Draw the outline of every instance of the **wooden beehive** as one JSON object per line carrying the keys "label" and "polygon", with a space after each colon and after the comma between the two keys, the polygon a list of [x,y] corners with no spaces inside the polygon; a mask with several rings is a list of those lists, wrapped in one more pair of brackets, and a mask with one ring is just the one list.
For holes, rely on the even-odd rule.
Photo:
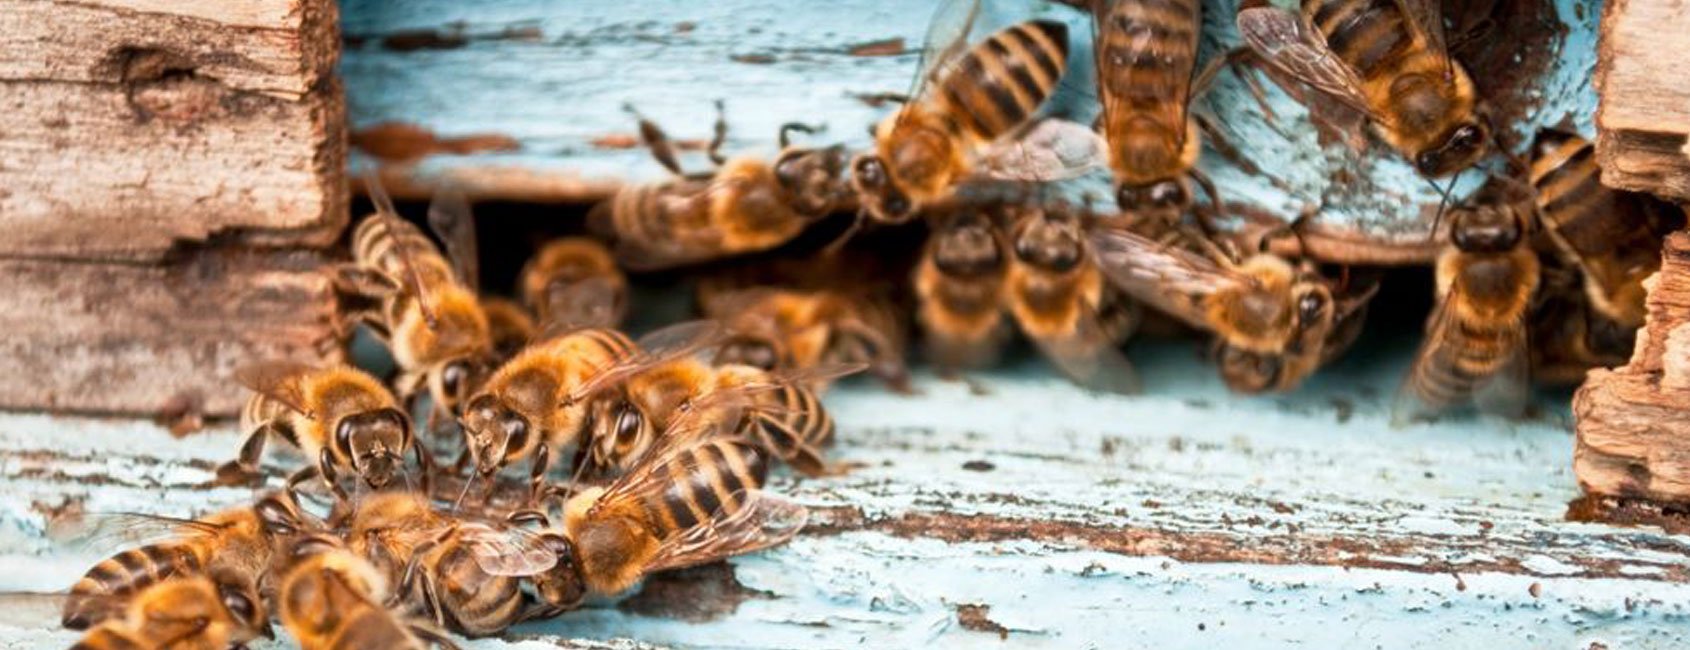
{"label": "wooden beehive", "polygon": [[[848,474],[819,480],[779,479],[774,488],[812,508],[812,526],[789,547],[650,581],[639,595],[472,643],[470,647],[647,647],[630,639],[677,647],[1261,647],[1394,647],[1431,638],[1448,647],[1684,647],[1683,604],[1690,554],[1680,536],[1564,521],[1563,504],[1577,495],[1565,422],[1536,420],[1506,430],[1479,420],[1390,428],[1389,398],[1405,362],[1401,350],[1340,364],[1291,397],[1231,396],[1188,346],[1134,344],[1149,395],[1130,399],[1087,395],[1026,364],[986,377],[989,397],[922,375],[918,399],[849,387],[829,397]],[[30,159],[46,172],[12,184],[25,167],[0,163],[0,224],[20,213],[36,247],[0,242],[0,281],[9,287],[4,359],[29,370],[0,380],[0,407],[146,414],[197,390],[212,413],[229,413],[237,394],[226,373],[241,360],[278,356],[312,359],[333,329],[322,266],[345,223],[343,121],[397,195],[420,200],[448,181],[483,199],[581,203],[663,172],[632,144],[631,101],[685,140],[708,136],[711,99],[728,98],[732,150],[771,151],[776,124],[795,117],[828,123],[826,138],[864,146],[863,127],[888,110],[857,97],[906,89],[929,9],[902,0],[661,2],[346,1],[344,76],[352,104],[346,118],[332,70],[340,42],[331,0],[103,1],[0,3],[0,61],[105,102],[56,106],[22,82],[0,81],[34,114],[109,122],[108,136],[60,136],[76,155]],[[182,441],[140,421],[0,415],[0,604],[0,645],[67,645],[74,636],[48,627],[54,599],[94,558],[56,545],[47,527],[58,515],[129,510],[184,516],[250,499],[248,489],[206,487],[210,468],[234,455],[241,436],[227,426]],[[1234,137],[1273,174],[1257,179],[1224,158],[1205,157],[1243,215],[1275,219],[1330,200],[1333,216],[1313,228],[1308,244],[1341,252],[1386,230],[1388,253],[1369,252],[1374,263],[1422,264],[1435,250],[1422,233],[1437,199],[1390,159],[1374,160],[1351,194],[1330,173],[1348,165],[1340,155],[1304,155],[1314,138],[1295,106],[1270,88],[1282,126],[1267,130],[1251,101],[1226,102]],[[1559,72],[1520,131],[1565,122],[1590,132],[1593,2],[1558,0],[1541,42]],[[1206,50],[1236,43],[1227,17],[1236,1],[1207,1]],[[43,66],[14,53],[44,39],[87,65]],[[1604,82],[1608,92],[1672,82],[1659,74]],[[1040,13],[1086,29],[1066,3],[1035,3]],[[1672,2],[1614,2],[1608,21],[1632,7],[1669,8]],[[1245,89],[1224,74],[1219,93],[1239,100]],[[282,455],[268,469],[275,475],[299,461]],[[1604,138],[1604,156],[1631,150]]]}
{"label": "wooden beehive", "polygon": [[101,0],[90,2],[7,2],[0,8],[0,99],[9,114],[0,143],[0,260],[0,325],[7,333],[0,358],[11,371],[0,383],[0,408],[146,415],[197,401],[210,415],[234,414],[241,396],[230,378],[234,367],[257,358],[283,357],[311,361],[333,356],[333,306],[326,279],[319,272],[346,223],[344,100],[335,67],[339,58],[338,8],[334,0],[259,0],[184,2]]}

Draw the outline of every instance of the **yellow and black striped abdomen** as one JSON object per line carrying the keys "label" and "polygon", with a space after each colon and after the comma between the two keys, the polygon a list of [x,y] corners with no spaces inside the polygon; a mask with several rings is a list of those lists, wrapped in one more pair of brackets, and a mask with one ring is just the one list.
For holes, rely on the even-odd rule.
{"label": "yellow and black striped abdomen", "polygon": [[982,140],[992,140],[1026,122],[1049,96],[1059,82],[1066,68],[1068,48],[1066,25],[1051,21],[1028,21],[996,32],[961,56],[933,91],[946,113],[966,130]]}
{"label": "yellow and black striped abdomen", "polygon": [[[1116,121],[1134,118],[1137,111],[1160,112],[1167,102],[1185,102],[1196,61],[1201,14],[1199,0],[1129,0],[1115,3],[1099,28],[1101,68],[1109,72],[1098,80],[1117,112],[1109,118]],[[1167,128],[1185,131],[1185,124],[1167,124]]]}
{"label": "yellow and black striped abdomen", "polygon": [[1323,35],[1332,51],[1358,72],[1364,80],[1388,79],[1394,78],[1404,57],[1421,51],[1425,48],[1414,39],[1412,18],[1403,14],[1395,0],[1305,0],[1304,12]]}
{"label": "yellow and black striped abdomen", "polygon": [[404,246],[404,253],[408,254],[412,264],[441,266],[444,261],[439,248],[420,229],[408,221],[371,216],[360,222],[354,231],[352,238],[352,251],[355,262],[362,266],[375,269],[396,278],[403,278],[405,260],[399,248]]}
{"label": "yellow and black striped abdomen", "polygon": [[649,521],[660,539],[709,520],[718,509],[734,512],[743,502],[743,491],[761,488],[767,477],[766,456],[748,441],[721,439],[710,439],[687,447],[664,458],[662,467],[656,470],[657,477],[667,475],[671,481],[669,490],[654,494],[643,505]]}
{"label": "yellow and black striped abdomen", "polygon": [[513,576],[493,576],[482,570],[473,550],[461,543],[451,543],[439,550],[434,578],[436,582],[435,590],[454,630],[472,636],[484,636],[498,633],[517,621],[523,610],[521,579]]}
{"label": "yellow and black striped abdomen", "polygon": [[797,452],[799,447],[818,447],[830,441],[834,434],[835,426],[830,416],[814,392],[802,386],[789,383],[774,391],[770,397],[775,409],[757,414],[758,421],[766,433],[772,447],[771,452],[784,459],[789,459]]}
{"label": "yellow and black striped abdomen", "polygon": [[619,243],[639,249],[667,250],[697,236],[710,227],[710,183],[690,179],[631,186],[619,190],[611,199],[610,208],[614,234]]}
{"label": "yellow and black striped abdomen", "polygon": [[130,597],[143,589],[173,576],[193,574],[203,570],[202,560],[190,544],[179,542],[165,542],[126,550],[99,562],[71,587],[63,612],[63,625],[69,629],[84,629],[110,617],[122,615],[124,603],[111,597]]}

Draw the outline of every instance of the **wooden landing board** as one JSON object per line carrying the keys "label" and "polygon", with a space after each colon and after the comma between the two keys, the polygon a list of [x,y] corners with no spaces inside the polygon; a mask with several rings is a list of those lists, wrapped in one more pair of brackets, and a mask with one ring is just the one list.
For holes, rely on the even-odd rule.
{"label": "wooden landing board", "polygon": [[[849,385],[827,398],[841,427],[837,458],[862,465],[845,476],[819,480],[779,479],[774,487],[813,508],[815,524],[788,547],[648,582],[643,594],[516,629],[514,640],[477,640],[476,648],[529,647],[558,638],[633,639],[666,647],[825,648],[844,647],[975,647],[1007,641],[1006,647],[1314,647],[1671,648],[1690,643],[1690,536],[1563,521],[1565,503],[1579,494],[1568,464],[1573,443],[1562,414],[1530,424],[1465,421],[1391,429],[1386,401],[1406,360],[1402,354],[1342,364],[1293,397],[1246,399],[1228,395],[1187,345],[1166,343],[1133,347],[1151,393],[1134,399],[1079,394],[1033,363],[982,378],[993,394],[976,397],[960,386],[922,379],[919,399],[887,395],[870,386]],[[44,538],[44,513],[78,506],[87,511],[137,510],[183,514],[231,504],[249,496],[244,490],[198,488],[214,463],[234,453],[240,437],[226,430],[179,442],[146,425],[29,416],[0,417],[0,487],[8,496],[0,516],[0,592],[65,589],[95,558],[87,552],[52,552]],[[0,621],[1,640],[68,644],[72,635],[41,630],[45,623]]]}
{"label": "wooden landing board", "polygon": [[[422,198],[447,181],[482,197],[537,201],[581,201],[602,199],[620,183],[661,179],[664,171],[637,145],[634,120],[621,107],[631,104],[666,127],[673,137],[698,143],[710,136],[714,99],[727,100],[730,151],[772,155],[778,125],[795,120],[828,126],[816,140],[867,148],[867,129],[897,105],[868,106],[860,97],[908,91],[935,1],[845,0],[818,4],[739,0],[654,5],[603,0],[499,0],[491,2],[347,0],[342,10],[348,46],[343,61],[354,141],[377,126],[409,125],[421,130],[391,130],[373,145],[402,158],[431,147],[468,153],[389,161],[384,179],[396,193]],[[1314,253],[1332,260],[1400,264],[1428,262],[1437,250],[1425,237],[1441,197],[1394,153],[1377,146],[1359,156],[1336,145],[1323,146],[1304,109],[1264,78],[1269,120],[1245,83],[1227,71],[1198,106],[1215,116],[1227,143],[1239,150],[1246,169],[1209,148],[1200,167],[1216,180],[1230,213],[1259,221],[1286,221],[1309,209],[1319,213],[1306,232]],[[1526,5],[1528,11],[1499,10],[1488,35],[1466,42],[1507,45],[1460,52],[1493,102],[1504,140],[1520,151],[1540,127],[1561,124],[1593,137],[1594,92],[1590,84],[1600,6],[1589,0],[1559,0],[1549,3],[1481,3],[1488,7]],[[1069,79],[1053,101],[1059,112],[1088,125],[1096,111],[1090,60],[1091,19],[1068,3],[1001,0],[986,3],[1014,19],[1036,17],[1067,23],[1072,47]],[[1207,58],[1240,44],[1233,23],[1237,0],[1207,0],[1202,55]],[[1100,172],[1078,186],[1109,204],[1107,175]],[[1457,198],[1479,185],[1484,174],[1468,173],[1455,188]],[[692,150],[682,160],[690,170],[706,169],[702,154]],[[1452,21],[1483,23],[1482,16],[1451,15]]]}
{"label": "wooden landing board", "polygon": [[0,250],[0,256],[157,261],[180,241],[198,242],[229,233],[248,243],[325,245],[335,240],[346,221],[344,105],[334,68],[338,59],[337,3],[332,0],[249,0],[172,2],[161,0],[30,0],[0,3],[0,103],[8,114],[0,139]]}

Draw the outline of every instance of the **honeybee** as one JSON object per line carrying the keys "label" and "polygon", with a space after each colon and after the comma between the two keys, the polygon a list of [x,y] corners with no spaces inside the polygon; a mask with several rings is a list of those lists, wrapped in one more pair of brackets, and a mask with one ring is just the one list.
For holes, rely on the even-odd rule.
{"label": "honeybee", "polygon": [[341,502],[348,497],[338,478],[348,469],[372,489],[382,489],[392,482],[396,474],[404,471],[404,453],[414,452],[424,482],[428,481],[431,462],[424,447],[415,443],[410,420],[390,391],[377,378],[350,366],[315,367],[288,361],[270,361],[237,369],[236,380],[254,393],[242,409],[242,427],[250,432],[237,457],[216,470],[220,481],[228,484],[263,479],[257,468],[267,439],[276,435],[305,454],[313,462],[287,479],[289,487],[319,477]]}
{"label": "honeybee", "polygon": [[1643,280],[1659,270],[1661,242],[1666,233],[1681,226],[1682,219],[1638,196],[1602,186],[1592,144],[1573,134],[1545,130],[1537,135],[1530,167],[1530,179],[1536,194],[1536,204],[1545,233],[1555,245],[1555,253],[1564,263],[1580,271],[1583,293],[1595,314],[1612,321],[1620,328],[1635,329],[1643,324],[1645,313]]}
{"label": "honeybee", "polygon": [[805,508],[759,489],[767,476],[766,455],[750,442],[720,437],[688,440],[646,460],[607,486],[591,488],[566,501],[564,533],[574,544],[581,578],[590,593],[608,595],[622,592],[650,573],[712,562],[784,543],[800,530],[809,516]]}
{"label": "honeybee", "polygon": [[[396,588],[394,597],[417,603],[436,624],[471,637],[493,635],[522,620],[573,607],[583,595],[575,569],[573,546],[557,532],[535,533],[513,525],[469,521],[436,511],[425,494],[389,492],[365,497],[350,517],[349,548],[371,561]],[[532,582],[545,603],[536,607],[523,593],[524,582]]]}
{"label": "honeybee", "polygon": [[1332,362],[1347,352],[1362,332],[1368,305],[1379,289],[1377,277],[1364,281],[1341,281],[1331,287],[1332,309],[1321,308],[1322,294],[1309,291],[1299,299],[1298,314],[1292,334],[1283,354],[1265,354],[1244,351],[1223,343],[1219,345],[1216,356],[1221,376],[1229,388],[1240,393],[1283,392],[1293,390],[1318,369]]}
{"label": "honeybee", "polygon": [[[1061,151],[1062,129],[1036,134],[1024,129],[1067,71],[1067,27],[1059,22],[1043,20],[1025,21],[997,31],[970,48],[966,44],[980,10],[979,0],[945,0],[931,22],[912,92],[902,108],[875,127],[875,150],[856,156],[851,163],[851,183],[867,216],[885,223],[906,223],[926,207],[949,197],[958,183],[978,175],[1048,181],[1070,171],[1065,157],[1057,157],[1053,166],[1046,168],[1017,159],[1044,162],[1052,159],[1043,153]],[[1017,139],[1043,137],[1058,139],[1035,147],[1021,147]],[[1077,156],[1075,166],[1093,165],[1092,155]],[[1096,137],[1081,127],[1082,143],[1095,144]],[[1037,124],[1064,125],[1060,119]]]}
{"label": "honeybee", "polygon": [[[620,476],[653,452],[672,444],[674,436],[737,435],[760,443],[765,451],[810,476],[830,473],[818,450],[833,438],[834,423],[809,384],[861,370],[861,364],[833,364],[797,371],[769,371],[750,366],[734,364],[711,366],[695,360],[683,358],[633,374],[625,381],[615,400],[605,400],[594,418],[584,460],[587,467]],[[688,416],[694,421],[682,433],[676,427]]]}
{"label": "honeybee", "polygon": [[1080,387],[1118,393],[1137,393],[1141,388],[1136,371],[1117,347],[1130,333],[1138,320],[1114,287],[1106,284],[1085,237],[1086,223],[1069,209],[1010,208],[1009,234],[1013,256],[1003,290],[1005,304],[1022,331],[1061,372]]}
{"label": "honeybee", "polygon": [[915,271],[913,282],[918,301],[917,320],[923,331],[928,355],[944,373],[960,369],[985,367],[995,362],[1008,333],[1002,309],[1012,263],[1001,230],[986,213],[975,209],[966,209],[944,216],[931,235]]}
{"label": "honeybee", "polygon": [[[712,323],[683,323],[648,334],[637,344],[618,330],[602,328],[577,329],[534,343],[499,368],[466,404],[461,420],[466,446],[457,465],[473,464],[475,478],[488,479],[505,466],[530,459],[530,480],[537,491],[552,463],[551,453],[576,441],[584,430],[597,392],[615,384],[613,380],[600,378],[612,369],[658,363],[672,355],[686,354],[716,335]],[[475,483],[466,480],[465,493]]]}
{"label": "honeybee", "polygon": [[1546,385],[1575,386],[1582,382],[1591,368],[1614,367],[1625,364],[1634,346],[1636,329],[1626,327],[1596,311],[1585,296],[1583,282],[1577,273],[1552,273],[1548,263],[1554,258],[1539,258],[1545,263],[1544,274],[1538,291],[1539,299],[1532,309],[1529,327],[1531,381]]}
{"label": "honeybee", "polygon": [[[1265,369],[1250,370],[1242,367],[1245,360],[1283,364],[1289,353],[1291,362],[1307,363],[1323,356],[1297,346],[1328,339],[1320,334],[1346,315],[1335,304],[1331,283],[1308,265],[1299,266],[1275,255],[1260,252],[1238,262],[1214,245],[1205,254],[1183,248],[1164,246],[1141,235],[1117,229],[1094,229],[1089,236],[1101,270],[1112,282],[1133,297],[1198,329],[1212,333],[1222,354],[1223,367],[1238,368],[1230,372],[1264,373]],[[1241,386],[1264,382],[1238,377],[1228,381]]]}
{"label": "honeybee", "polygon": [[794,238],[811,224],[832,213],[845,194],[843,146],[812,148],[792,146],[790,133],[815,129],[793,122],[782,126],[779,133],[780,153],[773,163],[748,155],[725,160],[716,152],[726,135],[726,122],[719,116],[710,155],[719,168],[705,175],[684,175],[666,135],[654,122],[640,118],[641,136],[658,161],[679,178],[657,183],[624,187],[609,200],[596,206],[589,215],[590,228],[616,241],[616,258],[623,266],[638,270],[656,270],[774,248]]}
{"label": "honeybee", "polygon": [[535,313],[540,322],[568,321],[574,325],[585,327],[614,327],[621,324],[627,309],[627,281],[609,250],[600,242],[587,238],[572,237],[557,239],[547,243],[526,263],[520,274],[519,291],[524,303]]}
{"label": "honeybee", "polygon": [[341,267],[335,278],[343,299],[343,310],[386,342],[401,373],[393,384],[400,398],[407,402],[426,388],[432,398],[431,422],[439,415],[455,414],[463,398],[470,394],[492,366],[494,352],[491,328],[476,293],[478,270],[473,218],[462,196],[450,191],[440,193],[429,208],[430,225],[446,242],[450,260],[415,226],[400,218],[379,182],[372,177],[366,183],[377,213],[359,223],[352,235],[353,264]]}
{"label": "honeybee", "polygon": [[1438,303],[1426,325],[1424,338],[1395,404],[1392,420],[1399,424],[1433,415],[1471,402],[1485,412],[1514,416],[1524,411],[1528,388],[1527,319],[1540,278],[1540,260],[1528,244],[1532,222],[1528,202],[1510,200],[1501,183],[1493,182],[1481,189],[1473,204],[1452,210],[1450,244],[1440,256],[1436,268]]}
{"label": "honeybee", "polygon": [[1202,15],[1200,0],[1149,2],[1134,0],[1105,0],[1096,4],[1094,40],[1102,114],[1099,126],[1108,143],[1108,161],[1116,182],[1116,200],[1121,211],[1153,224],[1178,225],[1182,214],[1191,207],[1193,195],[1188,179],[1196,179],[1207,189],[1213,186],[1195,167],[1202,147],[1196,120],[1187,114],[1189,106],[1218,68],[1213,66],[1194,77]]}
{"label": "honeybee", "polygon": [[538,330],[534,319],[525,308],[513,301],[505,298],[486,296],[480,298],[480,307],[488,322],[490,335],[495,356],[501,361],[511,358],[535,338]]}
{"label": "honeybee", "polygon": [[138,595],[160,581],[179,576],[210,576],[218,593],[225,594],[226,606],[243,621],[250,620],[260,600],[240,598],[259,583],[276,547],[299,532],[313,526],[311,518],[300,510],[296,499],[289,491],[268,494],[255,504],[230,509],[196,520],[137,514],[112,515],[106,523],[113,534],[131,537],[158,530],[164,539],[118,553],[96,564],[71,588],[62,612],[62,626],[78,631],[122,614]]}
{"label": "honeybee", "polygon": [[163,579],[140,590],[129,603],[123,618],[109,620],[90,630],[73,648],[79,650],[123,650],[153,648],[167,648],[175,650],[222,650],[260,637],[275,638],[257,590],[250,580],[240,584],[240,589],[231,589],[231,583],[200,575],[185,575]]}
{"label": "honeybee", "polygon": [[[700,289],[700,301],[705,316],[723,324],[727,334],[713,361],[717,364],[740,364],[771,371],[809,370],[828,364],[863,363],[895,392],[911,392],[905,350],[907,343],[900,315],[890,300],[861,291],[841,289],[758,288]],[[812,384],[813,390],[825,390],[825,384]]]}
{"label": "honeybee", "polygon": [[1369,122],[1374,133],[1409,160],[1421,175],[1439,179],[1475,165],[1491,149],[1492,136],[1486,110],[1466,69],[1447,52],[1439,0],[1302,0],[1300,14],[1266,5],[1262,0],[1247,1],[1236,18],[1244,42],[1273,68],[1330,98]]}
{"label": "honeybee", "polygon": [[382,648],[423,650],[431,645],[452,649],[458,647],[440,632],[417,622],[403,621],[383,604],[389,597],[387,581],[377,569],[364,559],[346,548],[342,541],[329,535],[312,535],[299,540],[284,551],[288,560],[283,569],[275,597],[281,621],[304,650],[346,650],[366,648]]}

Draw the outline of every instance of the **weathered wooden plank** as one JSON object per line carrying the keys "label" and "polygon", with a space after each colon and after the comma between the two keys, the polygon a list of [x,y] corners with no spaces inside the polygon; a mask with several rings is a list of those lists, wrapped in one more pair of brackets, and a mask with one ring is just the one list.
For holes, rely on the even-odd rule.
{"label": "weathered wooden plank", "polygon": [[[419,197],[441,182],[463,185],[484,196],[575,201],[601,199],[615,183],[662,178],[663,170],[632,145],[635,124],[620,108],[630,102],[686,140],[709,137],[713,98],[728,99],[729,150],[771,153],[778,124],[794,119],[827,124],[822,139],[862,149],[870,144],[865,128],[895,109],[895,104],[868,105],[860,97],[907,91],[934,1],[846,0],[819,10],[755,0],[627,5],[610,1],[511,0],[470,5],[442,0],[396,4],[354,0],[344,6],[348,44],[343,69],[349,84],[353,129],[396,123],[416,125],[443,138],[484,133],[509,137],[521,145],[520,151],[436,156],[391,167],[390,177]],[[1306,233],[1313,251],[1328,259],[1398,264],[1427,262],[1438,248],[1425,242],[1441,196],[1395,155],[1378,146],[1361,156],[1321,142],[1304,109],[1264,79],[1271,121],[1238,75],[1225,71],[1198,108],[1215,116],[1228,144],[1239,150],[1242,165],[1206,148],[1200,167],[1216,180],[1230,211],[1253,222],[1279,222],[1313,209],[1318,215]],[[1519,152],[1540,127],[1560,124],[1590,135],[1596,98],[1589,82],[1600,10],[1590,0],[1558,0],[1552,3],[1472,3],[1473,12],[1451,2],[1452,25],[1490,25],[1458,52],[1491,100],[1503,141]],[[1088,123],[1096,109],[1091,83],[1090,18],[1064,2],[995,2],[988,5],[1067,23],[1072,44],[1070,81],[1057,98],[1058,112]],[[1236,0],[1205,1],[1204,58],[1239,45],[1233,21]],[[903,53],[865,57],[860,46],[902,40]],[[1483,174],[1469,173],[1454,187],[1457,198],[1481,184]],[[1081,187],[1111,197],[1095,176]],[[705,163],[693,151],[684,159],[695,170]]]}
{"label": "weathered wooden plank", "polygon": [[0,380],[0,408],[79,412],[155,414],[199,399],[208,415],[236,414],[243,396],[231,377],[237,365],[270,358],[321,361],[323,343],[332,340],[335,324],[334,302],[327,276],[319,271],[326,259],[313,251],[214,249],[163,266],[0,259],[0,330],[7,332],[0,347],[0,361],[9,369]]}
{"label": "weathered wooden plank", "polygon": [[0,103],[10,115],[0,140],[0,225],[9,235],[0,241],[0,255],[157,261],[179,241],[203,241],[217,234],[234,233],[247,243],[324,245],[333,241],[346,222],[344,104],[333,70],[338,54],[337,9],[331,0],[243,0],[232,3],[128,1],[67,2],[34,0],[0,4]]}
{"label": "weathered wooden plank", "polygon": [[1574,464],[1581,485],[1590,493],[1615,497],[1639,497],[1669,503],[1690,503],[1690,431],[1685,428],[1685,416],[1690,407],[1690,330],[1684,327],[1690,320],[1690,234],[1679,232],[1666,238],[1661,271],[1650,279],[1646,325],[1638,332],[1636,348],[1628,364],[1614,370],[1594,370],[1575,396],[1574,406],[1578,421],[1578,443]]}
{"label": "weathered wooden plank", "polygon": [[1603,11],[1601,54],[1595,80],[1601,99],[1598,121],[1597,157],[1603,169],[1602,182],[1613,187],[1690,199],[1690,108],[1690,84],[1684,84],[1683,70],[1690,65],[1690,52],[1677,37],[1690,31],[1690,6],[1667,0],[1614,0]]}
{"label": "weathered wooden plank", "polygon": [[[678,647],[963,647],[1006,638],[1026,647],[1222,646],[1401,647],[1412,638],[1454,647],[1588,647],[1668,647],[1684,643],[1690,535],[1566,522],[1562,512],[1577,490],[1565,460],[1572,442],[1558,419],[1514,425],[1468,420],[1390,429],[1388,397],[1405,360],[1401,354],[1341,366],[1290,398],[1231,397],[1211,373],[1194,373],[1184,345],[1135,346],[1149,394],[1132,398],[1081,394],[1038,368],[986,376],[990,397],[925,377],[915,398],[892,396],[869,384],[848,384],[827,399],[841,425],[838,458],[856,465],[847,475],[816,480],[780,478],[774,487],[813,508],[815,525],[786,548],[649,582],[644,593],[515,630],[517,640],[630,638]],[[216,462],[235,452],[240,436],[225,429],[182,442],[144,425],[14,415],[0,420],[0,488],[15,497],[0,505],[0,528],[18,532],[0,540],[0,591],[62,589],[94,558],[45,540],[45,513],[75,510],[201,511],[248,497],[248,491],[200,487]],[[475,646],[501,649],[511,642],[488,640]]]}

